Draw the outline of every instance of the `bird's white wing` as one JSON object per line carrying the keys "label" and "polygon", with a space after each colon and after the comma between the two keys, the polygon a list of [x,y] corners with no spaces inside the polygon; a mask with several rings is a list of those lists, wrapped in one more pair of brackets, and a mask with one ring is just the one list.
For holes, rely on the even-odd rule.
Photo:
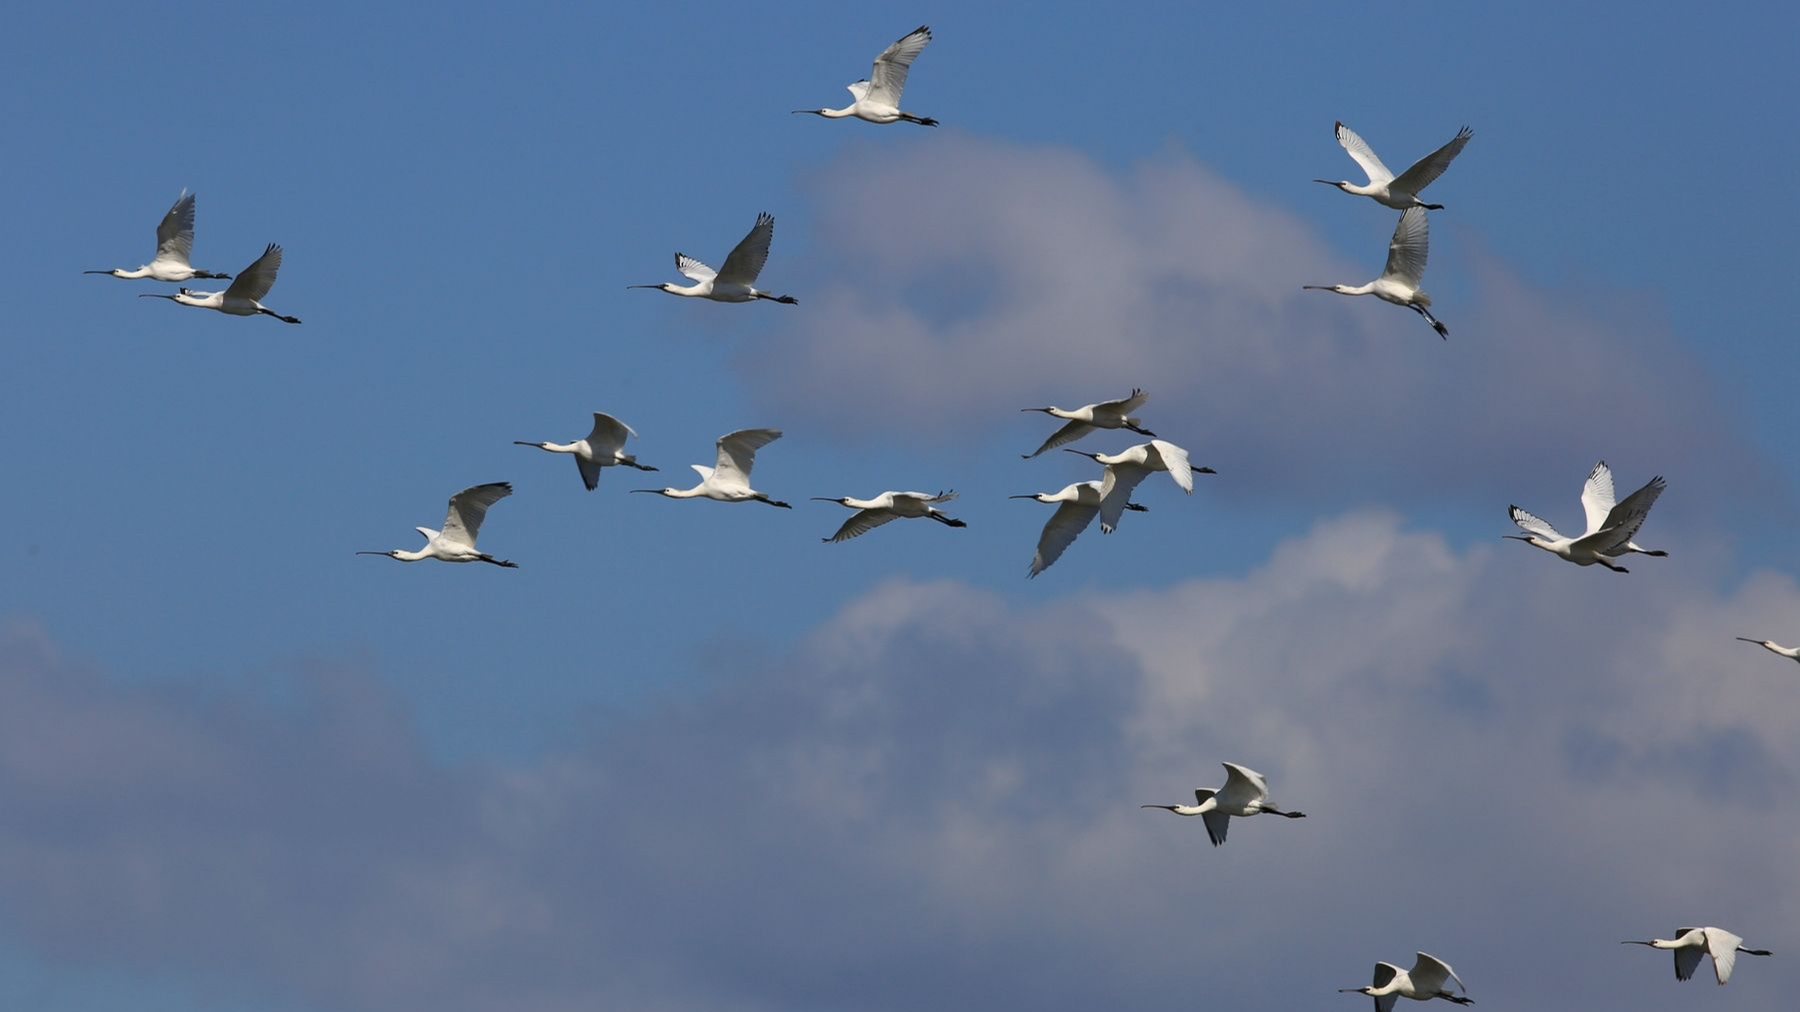
{"label": "bird's white wing", "polygon": [[942,490],[936,494],[915,491],[899,492],[890,493],[897,499],[902,497],[916,499],[928,504],[935,504],[953,501],[958,497],[959,493],[954,490]]}
{"label": "bird's white wing", "polygon": [[[1706,953],[1705,946],[1695,946],[1691,945],[1673,950],[1676,978],[1681,981],[1690,979]],[[1699,929],[1691,927],[1683,927],[1676,930],[1673,939],[1679,940],[1690,933]]]}
{"label": "bird's white wing", "polygon": [[1529,534],[1535,535],[1548,540],[1560,540],[1564,537],[1548,522],[1513,504],[1509,509],[1509,514],[1514,523]]}
{"label": "bird's white wing", "polygon": [[679,252],[675,256],[675,262],[679,273],[698,283],[712,280],[717,277],[717,272],[703,262]]}
{"label": "bird's white wing", "polygon": [[490,506],[513,493],[511,483],[499,482],[470,487],[454,495],[449,500],[447,514],[440,537],[446,541],[474,547],[482,523]]}
{"label": "bird's white wing", "polygon": [[1462,150],[1472,136],[1472,130],[1465,125],[1452,140],[1414,164],[1392,182],[1391,187],[1406,193],[1417,194],[1441,175]]}
{"label": "bird's white wing", "polygon": [[1169,475],[1185,493],[1191,494],[1193,490],[1193,476],[1188,453],[1185,449],[1164,440],[1155,439],[1150,442],[1160,456]]}
{"label": "bird's white wing", "polygon": [[184,189],[181,195],[160,222],[157,229],[157,251],[153,262],[177,263],[185,266],[189,264],[195,219],[195,197]]}
{"label": "bird's white wing", "polygon": [[1147,401],[1148,395],[1142,389],[1133,388],[1130,394],[1124,398],[1099,403],[1093,407],[1123,415],[1128,416],[1140,407]]}
{"label": "bird's white wing", "polygon": [[1046,439],[1043,444],[1026,457],[1026,460],[1039,455],[1051,449],[1076,441],[1094,430],[1094,426],[1077,420],[1067,422]]}
{"label": "bird's white wing", "polygon": [[1743,941],[1741,937],[1723,929],[1714,927],[1704,928],[1708,949],[1713,959],[1716,980],[1719,985],[1727,984],[1733,970],[1738,955],[1737,950]]}
{"label": "bird's white wing", "polygon": [[870,89],[870,82],[865,79],[850,84],[846,86],[848,91],[853,95],[855,101],[860,102],[866,97]]}
{"label": "bird's white wing", "polygon": [[1260,773],[1237,764],[1227,762],[1222,763],[1228,774],[1228,779],[1221,792],[1229,796],[1234,800],[1252,800],[1266,797],[1268,793],[1266,780]]}
{"label": "bird's white wing", "polygon": [[772,215],[764,211],[758,217],[754,226],[746,236],[728,255],[719,273],[719,277],[727,283],[753,285],[765,265],[773,233],[774,220]]}
{"label": "bird's white wing", "polygon": [[1340,144],[1344,149],[1368,175],[1371,185],[1378,185],[1390,182],[1394,177],[1393,173],[1385,166],[1368,145],[1357,133],[1340,121],[1336,123],[1335,130],[1336,136]]}
{"label": "bird's white wing", "polygon": [[896,514],[888,510],[865,509],[858,511],[842,524],[835,534],[826,540],[834,543],[851,539],[898,518]]}
{"label": "bird's white wing", "polygon": [[597,453],[607,453],[621,449],[628,438],[638,435],[628,425],[608,414],[601,412],[593,412],[594,425],[586,439],[592,449]]}
{"label": "bird's white wing", "polygon": [[1615,496],[1612,473],[1605,461],[1601,459],[1592,469],[1581,494],[1581,501],[1586,518],[1586,533],[1591,534],[1603,528],[1608,514],[1614,506]]}
{"label": "bird's white wing", "polygon": [[1419,287],[1427,263],[1429,242],[1426,210],[1413,206],[1402,214],[1391,240],[1383,277],[1399,280],[1414,288]]}
{"label": "bird's white wing", "polygon": [[1634,514],[1640,514],[1639,524],[1666,488],[1666,481],[1660,476],[1656,476],[1644,486],[1634,492],[1609,510],[1600,527],[1604,528],[1624,523],[1626,519]]}
{"label": "bird's white wing", "polygon": [[712,473],[717,480],[716,484],[726,485],[735,484],[748,486],[750,472],[754,466],[756,450],[781,437],[780,429],[740,429],[721,437],[717,441],[716,467]]}
{"label": "bird's white wing", "polygon": [[1449,965],[1441,960],[1424,952],[1417,952],[1414,965],[1409,975],[1415,986],[1421,990],[1429,992],[1445,989],[1446,979],[1454,980],[1460,989],[1466,992],[1467,988]]}
{"label": "bird's white wing", "polygon": [[1098,505],[1084,505],[1074,502],[1065,502],[1060,504],[1042,530],[1028,575],[1032,579],[1051,566],[1074,540],[1085,530],[1099,511]]}
{"label": "bird's white wing", "polygon": [[254,262],[237,275],[225,292],[226,298],[239,297],[260,301],[271,289],[283,260],[283,250],[278,244],[269,244],[263,254]]}
{"label": "bird's white wing", "polygon": [[1103,533],[1109,533],[1115,528],[1129,501],[1131,494],[1147,475],[1151,473],[1147,468],[1133,464],[1106,465],[1101,487],[1100,515]]}
{"label": "bird's white wing", "polygon": [[1619,517],[1620,510],[1616,506],[1613,514],[1609,514],[1608,521],[1611,526],[1606,526],[1594,533],[1585,535],[1574,542],[1574,547],[1602,554],[1606,554],[1629,543],[1641,527],[1646,515],[1642,512],[1632,512]]}
{"label": "bird's white wing", "polygon": [[869,94],[873,102],[898,108],[911,64],[932,37],[928,26],[922,26],[891,44],[876,59],[871,72]]}

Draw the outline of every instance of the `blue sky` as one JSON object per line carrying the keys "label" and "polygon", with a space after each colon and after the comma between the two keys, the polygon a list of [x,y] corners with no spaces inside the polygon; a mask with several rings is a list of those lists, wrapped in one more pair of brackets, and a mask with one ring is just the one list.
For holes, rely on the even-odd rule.
{"label": "blue sky", "polygon": [[[1668,767],[1708,770],[1682,797],[1682,834],[1755,833],[1745,874],[1800,844],[1800,820],[1706,788],[1724,779],[1794,796],[1793,678],[1731,635],[1796,639],[1800,445],[1793,438],[1796,136],[1778,128],[1797,16],[1777,7],[1418,11],[1311,6],[1096,14],[1073,4],[866,11],[809,3],[757,14],[701,3],[680,11],[300,8],[211,11],[24,9],[0,46],[17,237],[0,258],[18,288],[0,378],[0,440],[14,485],[0,547],[0,654],[20,724],[144,743],[156,756],[33,735],[0,759],[0,797],[43,815],[0,848],[0,994],[50,1012],[116,1007],[352,1009],[494,999],[547,1010],[609,997],[645,1006],[833,1008],[1007,1000],[1006,973],[1053,958],[1072,965],[1020,1007],[1135,994],[1124,971],[1200,973],[1199,944],[1155,970],[1135,931],[1199,938],[1219,920],[1157,905],[1139,873],[1176,881],[1211,863],[1278,880],[1297,861],[1318,877],[1304,949],[1356,969],[1424,947],[1454,960],[1481,999],[1514,986],[1498,935],[1434,913],[1365,940],[1329,937],[1370,917],[1346,885],[1446,851],[1482,868],[1513,853],[1451,822],[1390,853],[1310,823],[1250,827],[1219,853],[1132,818],[1141,792],[1190,790],[1227,758],[1266,770],[1303,809],[1375,772],[1444,766],[1445,788],[1488,798],[1529,742],[1547,793],[1623,813],[1612,827],[1562,812],[1556,828],[1627,848],[1651,842],[1635,802]],[[1039,581],[1022,579],[1047,508],[1003,498],[1092,476],[1071,454],[1020,462],[1051,424],[1016,408],[1116,397],[1135,383],[1151,390],[1146,422],[1220,470],[1188,499],[1155,482],[1117,535],[1087,534]],[[1439,183],[1428,284],[1451,341],[1395,307],[1298,290],[1378,272],[1394,215],[1308,181],[1355,172],[1330,135],[1338,118],[1401,164],[1472,124],[1476,138]],[[1621,939],[1709,916],[1781,951],[1797,883],[1708,874],[1665,897],[1650,854],[1601,869],[1547,855],[1546,885],[1619,912]],[[966,531],[908,523],[826,547],[842,509],[811,502],[790,512],[623,494],[682,476],[726,430],[770,424],[788,433],[758,456],[757,486],[783,499],[957,487]],[[1581,477],[1604,456],[1629,488],[1661,472],[1671,484],[1645,534],[1674,553],[1618,579],[1498,542],[1510,501],[1571,524]],[[199,194],[195,265],[235,273],[272,241],[288,254],[268,304],[306,323],[227,318],[133,297],[161,287],[79,273],[145,262],[157,218],[184,186]],[[764,209],[779,220],[765,280],[800,306],[697,304],[623,286],[671,279],[674,249],[717,262]],[[500,479],[519,491],[491,514],[482,547],[523,564],[517,573],[355,558],[354,550],[411,547],[457,488]],[[935,29],[906,94],[941,130],[822,122],[787,110],[841,103],[876,51],[920,21]],[[580,436],[595,409],[631,422],[655,476],[607,474],[589,495],[567,462],[510,443]],[[1355,700],[1421,700],[1443,726],[1331,761],[1328,698],[1356,687]],[[670,915],[582,919],[580,909],[690,907],[690,891],[731,870],[768,882],[727,888],[704,930]],[[997,853],[1023,847],[1018,864],[1067,887],[1020,905],[976,889]],[[360,843],[374,883],[461,882],[442,907],[340,885]],[[793,782],[887,790],[922,840]],[[1778,959],[1740,967],[1735,998],[1768,1009],[1800,979]],[[217,763],[310,788],[287,800],[209,792]],[[1649,983],[1648,957],[1614,966],[1637,1008],[1670,1008],[1687,993]],[[182,853],[209,854],[244,877],[195,880],[218,897],[181,905]],[[851,981],[909,968],[964,987],[859,996]],[[1294,658],[1257,653],[1214,604],[1264,602],[1236,622],[1293,640]],[[641,804],[663,785],[699,792],[730,827]],[[231,922],[255,913],[286,927],[219,958]],[[313,929],[349,923],[417,946],[315,942]],[[374,748],[372,786],[328,763],[345,740]],[[835,914],[837,890],[893,903],[886,921]],[[885,703],[873,731],[825,702],[837,692]],[[320,890],[267,882],[303,844]],[[583,977],[577,941],[641,969]],[[489,925],[478,938],[420,930],[455,913]],[[1246,937],[1284,945],[1281,921],[1259,913]],[[538,986],[507,978],[519,951],[540,962]],[[782,907],[783,943],[744,941]],[[46,885],[43,854],[91,891]],[[111,882],[136,882],[134,916],[115,910]],[[1398,608],[1429,587],[1436,625]],[[1060,812],[1057,791],[1022,775],[1076,778]],[[1224,695],[1250,714],[1232,721],[1203,702]],[[740,754],[767,766],[700,775]],[[583,867],[579,841],[616,865]],[[124,786],[157,777],[142,805]]]}

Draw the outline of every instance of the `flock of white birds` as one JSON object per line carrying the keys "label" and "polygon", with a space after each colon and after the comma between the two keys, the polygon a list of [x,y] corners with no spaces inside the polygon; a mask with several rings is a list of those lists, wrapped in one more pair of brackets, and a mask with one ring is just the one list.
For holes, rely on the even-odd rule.
{"label": "flock of white birds", "polygon": [[[1164,471],[1185,494],[1193,492],[1193,475],[1217,473],[1190,463],[1188,451],[1144,428],[1136,413],[1149,398],[1143,389],[1133,389],[1128,396],[1069,409],[1054,406],[1022,409],[1066,420],[1037,449],[1021,457],[1031,459],[1102,429],[1131,431],[1148,439],[1113,455],[1069,449],[1103,465],[1102,477],[1049,492],[1010,496],[1058,506],[1039,536],[1027,576],[1040,576],[1099,516],[1103,533],[1112,533],[1126,511],[1146,510],[1130,497],[1147,476]],[[1428,254],[1428,212],[1442,209],[1419,194],[1444,173],[1473,136],[1469,127],[1396,176],[1357,133],[1338,121],[1336,140],[1368,176],[1368,182],[1315,180],[1401,211],[1382,275],[1364,285],[1306,285],[1302,288],[1375,297],[1416,312],[1447,340],[1448,328],[1431,313],[1431,299],[1421,287]],[[1665,557],[1666,551],[1641,548],[1634,540],[1667,482],[1657,476],[1622,500],[1616,500],[1611,469],[1600,460],[1580,493],[1586,528],[1573,537],[1514,504],[1509,515],[1525,535],[1509,535],[1580,566],[1599,565],[1620,573],[1629,571],[1617,561],[1631,553]],[[263,306],[282,262],[282,247],[273,244],[234,277],[191,267],[196,198],[185,190],[158,225],[155,258],[139,268],[83,272],[176,283],[199,279],[231,280],[220,293],[180,289],[174,295],[142,295],[239,316],[267,315],[294,325],[301,321]],[[678,251],[674,266],[692,285],[665,283],[627,286],[728,303],[765,300],[792,305],[799,300],[755,287],[767,261],[774,232],[774,217],[764,212],[717,270]],[[847,107],[794,110],[827,118],[937,126],[939,121],[900,109],[909,68],[933,37],[924,25],[890,45],[876,58],[870,77],[847,86],[855,100]],[[508,482],[475,485],[451,496],[441,529],[415,528],[427,541],[420,549],[357,552],[405,561],[482,562],[509,569],[518,565],[477,549],[479,532],[489,509],[514,491]],[[693,465],[701,480],[691,488],[633,489],[676,499],[703,498],[726,503],[754,502],[792,508],[749,484],[757,452],[783,435],[777,428],[749,428],[719,437],[713,466]],[[1225,843],[1230,819],[1269,814],[1298,820],[1305,813],[1279,810],[1270,802],[1267,779],[1255,770],[1227,761],[1223,787],[1195,789],[1195,805],[1143,805],[1201,819],[1214,847]],[[1419,951],[1410,970],[1378,961],[1371,985],[1340,990],[1374,997],[1377,1012],[1390,1012],[1398,997],[1472,1004],[1461,979],[1447,962]],[[811,497],[856,510],[825,542],[844,542],[899,518],[927,518],[953,528],[967,525],[937,507],[956,498],[955,492],[886,491],[871,498]],[[609,414],[595,411],[589,435],[567,443],[515,441],[545,451],[573,456],[586,489],[596,490],[602,469],[618,466],[656,472],[624,449],[636,430]],[[1718,927],[1683,927],[1670,939],[1625,942],[1673,951],[1676,978],[1688,980],[1704,956],[1711,955],[1717,984],[1727,983],[1739,953],[1767,956],[1769,951],[1743,947],[1741,937]],[[1789,659],[1800,660],[1800,648],[1738,636]]]}

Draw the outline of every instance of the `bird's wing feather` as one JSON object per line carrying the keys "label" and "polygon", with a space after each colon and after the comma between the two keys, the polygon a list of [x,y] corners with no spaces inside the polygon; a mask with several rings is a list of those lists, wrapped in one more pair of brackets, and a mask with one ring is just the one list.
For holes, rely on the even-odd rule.
{"label": "bird's wing feather", "polygon": [[1378,185],[1387,183],[1394,179],[1393,174],[1380,160],[1365,141],[1354,131],[1339,121],[1335,128],[1336,136],[1340,144],[1344,149],[1368,175],[1371,185]]}
{"label": "bird's wing feather", "polygon": [[931,34],[927,25],[919,28],[892,43],[874,61],[868,92],[874,102],[898,108],[911,64],[931,39]]}
{"label": "bird's wing feather", "polygon": [[870,89],[870,83],[866,78],[850,84],[846,86],[847,90],[852,94],[855,101],[860,102],[866,97]]}
{"label": "bird's wing feather", "polygon": [[616,451],[623,447],[628,437],[634,437],[638,435],[628,425],[608,414],[601,412],[593,412],[594,425],[586,439],[592,449],[597,453]]}
{"label": "bird's wing feather", "polygon": [[719,438],[717,442],[716,468],[712,472],[720,484],[741,484],[747,486],[757,450],[781,437],[781,431],[776,429],[746,429],[735,431]]}
{"label": "bird's wing feather", "polygon": [[1466,986],[1447,963],[1427,953],[1418,952],[1410,976],[1415,986],[1424,991],[1443,990],[1446,979],[1454,980],[1459,987],[1466,991]]}
{"label": "bird's wing feather", "polygon": [[1128,416],[1144,404],[1149,397],[1142,389],[1134,388],[1127,397],[1101,403],[1095,406],[1120,414]]}
{"label": "bird's wing feather", "polygon": [[585,486],[590,491],[596,490],[601,469],[598,463],[584,457],[579,454],[574,455],[581,476]]}
{"label": "bird's wing feather", "polygon": [[[1602,554],[1623,546],[1630,541],[1641,527],[1646,515],[1641,512],[1633,512],[1619,518],[1617,522],[1594,533],[1585,535],[1574,542],[1574,547]],[[1614,516],[1609,514],[1608,522],[1614,521]],[[1613,514],[1620,512],[1616,506]]]}
{"label": "bird's wing feather", "polygon": [[1107,465],[1102,483],[1102,495],[1099,507],[1103,532],[1110,532],[1115,528],[1134,490],[1150,472],[1141,466],[1129,464]]}
{"label": "bird's wing feather", "polygon": [[157,250],[154,261],[171,262],[187,265],[191,254],[195,217],[195,197],[184,189],[181,195],[159,223],[157,230]]}
{"label": "bird's wing feather", "polygon": [[1606,526],[1605,520],[1615,503],[1615,495],[1612,472],[1605,461],[1601,459],[1592,469],[1581,494],[1581,501],[1587,521],[1586,533],[1591,534]]}
{"label": "bird's wing feather", "polygon": [[1232,796],[1234,800],[1241,799],[1247,800],[1266,797],[1268,793],[1266,780],[1260,773],[1234,763],[1227,762],[1222,763],[1228,774],[1227,782],[1222,789],[1222,793]]}
{"label": "bird's wing feather", "polygon": [[452,496],[449,501],[445,522],[440,536],[443,540],[474,547],[482,523],[490,506],[513,493],[511,483],[499,482],[470,487]]}
{"label": "bird's wing feather", "polygon": [[1462,150],[1472,136],[1472,130],[1465,125],[1452,140],[1415,163],[1392,182],[1391,188],[1416,195],[1439,177]]}
{"label": "bird's wing feather", "polygon": [[[1706,953],[1703,946],[1687,946],[1673,950],[1676,978],[1681,981],[1690,979]],[[1674,936],[1677,940],[1696,929],[1692,928],[1679,928]]]}
{"label": "bird's wing feather", "polygon": [[225,292],[226,298],[239,297],[260,301],[271,289],[283,260],[283,250],[279,245],[270,243],[260,257],[236,276]]}
{"label": "bird's wing feather", "polygon": [[1201,815],[1212,844],[1216,847],[1225,842],[1229,828],[1230,816],[1221,811],[1216,809],[1205,812]]}
{"label": "bird's wing feather", "polygon": [[896,514],[886,510],[864,509],[858,511],[843,523],[833,536],[827,540],[834,543],[851,539],[898,518]]}
{"label": "bird's wing feather", "polygon": [[1604,528],[1621,524],[1631,515],[1638,514],[1645,516],[1666,488],[1666,481],[1660,476],[1656,476],[1643,486],[1609,509],[1600,527]]}
{"label": "bird's wing feather", "polygon": [[1081,438],[1094,430],[1094,426],[1087,423],[1076,420],[1066,423],[1045,440],[1043,444],[1028,456],[1033,457]]}
{"label": "bird's wing feather", "polygon": [[1161,458],[1169,475],[1185,493],[1191,494],[1193,490],[1193,475],[1189,461],[1189,454],[1185,449],[1166,441],[1157,439],[1150,441]]}
{"label": "bird's wing feather", "polygon": [[1065,502],[1060,504],[1055,512],[1043,528],[1028,576],[1034,577],[1052,565],[1066,549],[1089,525],[1100,509],[1095,505],[1084,505],[1074,502]]}
{"label": "bird's wing feather", "polygon": [[1744,939],[1722,928],[1710,927],[1705,929],[1707,948],[1713,959],[1716,980],[1719,985],[1726,984],[1731,976],[1738,954],[1737,950]]}
{"label": "bird's wing feather", "polygon": [[678,272],[697,283],[712,280],[717,277],[717,272],[703,262],[679,252],[674,255]]}
{"label": "bird's wing feather", "polygon": [[1517,526],[1528,533],[1549,540],[1560,540],[1564,537],[1548,522],[1513,504],[1509,509],[1509,515]]}
{"label": "bird's wing feather", "polygon": [[1383,276],[1402,281],[1414,288],[1419,287],[1427,263],[1429,243],[1427,213],[1422,207],[1411,207],[1402,214],[1392,237]]}
{"label": "bird's wing feather", "polygon": [[764,267],[773,233],[774,219],[768,212],[762,212],[758,217],[754,226],[745,237],[728,255],[719,273],[719,277],[725,282],[753,285]]}

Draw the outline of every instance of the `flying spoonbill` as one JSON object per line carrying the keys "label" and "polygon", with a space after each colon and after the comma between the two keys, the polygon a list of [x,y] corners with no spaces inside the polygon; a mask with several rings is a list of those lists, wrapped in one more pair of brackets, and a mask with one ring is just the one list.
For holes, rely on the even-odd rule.
{"label": "flying spoonbill", "polygon": [[1230,816],[1247,817],[1263,813],[1294,819],[1306,817],[1303,812],[1278,810],[1270,801],[1267,782],[1262,774],[1235,763],[1222,763],[1228,774],[1227,783],[1218,790],[1202,788],[1195,790],[1197,804],[1193,806],[1173,805],[1144,805],[1139,807],[1168,810],[1182,816],[1201,816],[1212,844],[1216,847],[1226,841]]}
{"label": "flying spoonbill", "polygon": [[108,274],[115,277],[129,279],[148,278],[159,281],[178,282],[194,279],[231,279],[231,274],[196,271],[189,262],[194,235],[195,197],[184,190],[157,226],[157,252],[151,262],[134,270],[119,269],[83,271],[83,274]]}
{"label": "flying spoonbill", "polygon": [[1743,637],[1736,637],[1736,639],[1756,644],[1780,656],[1800,662],[1800,647],[1784,647],[1771,640],[1759,640]]}
{"label": "flying spoonbill", "polygon": [[1584,506],[1591,529],[1578,537],[1565,537],[1546,521],[1515,505],[1508,507],[1512,519],[1527,535],[1503,535],[1509,539],[1519,540],[1538,547],[1580,566],[1599,564],[1616,572],[1629,572],[1612,559],[1625,552],[1646,518],[1650,508],[1667,484],[1659,475],[1622,503],[1614,506],[1603,516],[1596,519],[1597,502],[1590,502],[1584,485]]}
{"label": "flying spoonbill", "polygon": [[873,123],[886,124],[901,121],[935,127],[939,123],[936,119],[918,116],[901,110],[899,104],[911,64],[932,38],[929,28],[923,25],[886,48],[875,60],[870,78],[847,86],[854,99],[852,104],[842,109],[827,108],[794,110],[794,114],[813,114],[832,119],[854,117]]}
{"label": "flying spoonbill", "polygon": [[967,527],[964,521],[952,518],[935,508],[934,504],[952,501],[958,494],[952,490],[934,495],[915,491],[888,491],[871,499],[812,497],[816,501],[835,502],[859,511],[843,523],[834,535],[821,540],[834,543],[851,539],[895,519],[927,517],[951,527]]}
{"label": "flying spoonbill", "polygon": [[1369,177],[1367,185],[1322,179],[1313,181],[1334,186],[1347,193],[1367,196],[1393,209],[1404,210],[1416,207],[1428,210],[1441,210],[1444,205],[1424,203],[1417,194],[1442,174],[1462,150],[1472,136],[1472,130],[1466,126],[1449,142],[1417,162],[1397,177],[1386,167],[1362,138],[1340,121],[1335,123],[1335,134],[1340,144]]}
{"label": "flying spoonbill", "polygon": [[516,563],[495,558],[476,549],[476,540],[487,511],[494,503],[512,494],[511,483],[499,482],[470,487],[452,496],[449,501],[447,513],[442,531],[421,527],[414,528],[428,539],[425,547],[416,551],[401,550],[356,552],[360,555],[381,555],[405,562],[433,559],[455,563],[484,562],[507,568],[518,568]]}
{"label": "flying spoonbill", "polygon": [[1039,412],[1069,420],[1031,454],[1022,455],[1022,459],[1030,459],[1046,451],[1077,440],[1098,428],[1111,429],[1123,428],[1153,439],[1156,434],[1141,427],[1140,420],[1132,415],[1147,399],[1147,395],[1142,389],[1134,388],[1127,397],[1088,405],[1072,410],[1062,409],[1054,406],[1020,409],[1026,412]]}
{"label": "flying spoonbill", "polygon": [[756,450],[781,437],[782,431],[775,429],[762,428],[738,430],[720,437],[717,441],[716,466],[690,465],[701,477],[701,483],[690,489],[638,489],[630,491],[652,493],[679,499],[702,497],[724,502],[758,501],[782,508],[791,508],[790,504],[776,500],[749,487],[749,476],[755,461]]}
{"label": "flying spoonbill", "polygon": [[[1377,1012],[1391,1012],[1399,996],[1421,1001],[1439,998],[1461,1005],[1474,1004],[1466,995],[1467,988],[1448,964],[1424,952],[1419,952],[1410,971],[1402,970],[1394,964],[1379,961],[1375,967],[1372,985],[1368,987],[1339,989],[1340,993],[1361,993],[1374,997]],[[1454,980],[1465,995],[1453,994],[1446,986],[1448,980]]]}
{"label": "flying spoonbill", "polygon": [[[1627,497],[1625,501],[1615,504],[1612,471],[1602,459],[1593,467],[1581,497],[1588,524],[1586,533],[1591,534],[1613,524],[1607,521],[1615,512],[1620,518],[1635,511],[1647,512],[1666,484],[1659,476]],[[1636,552],[1654,557],[1666,557],[1669,553],[1664,550],[1646,550],[1629,539],[1625,544],[1608,553],[1612,558]]]}
{"label": "flying spoonbill", "polygon": [[237,316],[269,315],[290,324],[298,324],[302,321],[295,317],[281,315],[263,306],[259,301],[271,289],[282,262],[283,251],[279,245],[270,244],[259,258],[237,276],[224,292],[194,292],[184,287],[174,295],[142,294],[138,296],[168,299],[182,305],[214,310]]}
{"label": "flying spoonbill", "polygon": [[1414,207],[1404,212],[1390,241],[1389,253],[1383,274],[1375,280],[1360,286],[1339,284],[1327,286],[1303,285],[1303,289],[1332,291],[1342,295],[1355,296],[1372,294],[1384,301],[1414,310],[1426,320],[1441,337],[1447,340],[1447,327],[1435,318],[1429,310],[1431,299],[1420,287],[1428,255],[1428,229],[1425,209]]}
{"label": "flying spoonbill", "polygon": [[657,467],[639,464],[634,455],[622,451],[627,438],[638,435],[629,426],[610,415],[602,412],[593,412],[594,423],[591,431],[585,438],[568,443],[514,441],[516,445],[531,446],[553,453],[568,453],[574,455],[584,484],[591,491],[596,489],[602,467],[621,465],[647,471],[658,471]]}
{"label": "flying spoonbill", "polygon": [[[1098,513],[1102,499],[1102,480],[1093,480],[1068,485],[1058,492],[1008,496],[1012,499],[1032,499],[1042,503],[1061,504],[1043,528],[1027,577],[1034,578],[1054,563],[1064,551],[1085,529]],[[1142,512],[1148,509],[1140,504],[1127,502],[1123,509]]]}
{"label": "flying spoonbill", "polygon": [[753,228],[728,255],[721,270],[716,272],[704,263],[678,252],[674,255],[677,271],[696,283],[685,287],[671,283],[632,285],[626,287],[656,289],[679,296],[710,299],[714,301],[738,303],[764,299],[786,304],[797,304],[797,299],[790,295],[776,296],[753,287],[766,262],[774,228],[774,217],[765,212],[759,215]]}
{"label": "flying spoonbill", "polygon": [[1713,958],[1716,981],[1718,985],[1725,985],[1731,976],[1738,952],[1765,957],[1772,954],[1769,950],[1751,949],[1742,946],[1742,938],[1719,927],[1683,927],[1676,930],[1674,939],[1656,939],[1641,941],[1627,941],[1620,944],[1636,944],[1673,951],[1675,973],[1678,980],[1684,981],[1690,979],[1703,956],[1710,954]]}
{"label": "flying spoonbill", "polygon": [[1190,464],[1188,451],[1174,444],[1160,439],[1133,446],[1117,454],[1098,454],[1069,448],[1064,451],[1088,457],[1106,466],[1101,483],[1100,519],[1103,533],[1109,533],[1114,529],[1127,506],[1131,493],[1144,478],[1157,471],[1167,471],[1176,484],[1187,494],[1193,493],[1193,473],[1217,474],[1211,467],[1195,467]]}

